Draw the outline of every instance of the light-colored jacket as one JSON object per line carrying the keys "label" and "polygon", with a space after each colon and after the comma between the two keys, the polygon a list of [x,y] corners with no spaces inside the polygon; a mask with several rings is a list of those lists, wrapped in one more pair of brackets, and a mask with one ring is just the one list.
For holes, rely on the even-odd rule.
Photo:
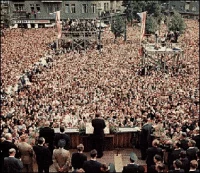
{"label": "light-colored jacket", "polygon": [[25,164],[32,164],[33,158],[33,149],[31,145],[26,142],[20,142],[18,145],[19,150],[21,154],[21,159],[24,165]]}
{"label": "light-colored jacket", "polygon": [[63,168],[63,172],[67,172],[69,171],[69,167],[71,163],[70,164],[71,159],[70,152],[67,150],[63,148],[58,148],[60,149],[54,149],[53,152],[53,162],[56,170],[59,171],[60,168]]}

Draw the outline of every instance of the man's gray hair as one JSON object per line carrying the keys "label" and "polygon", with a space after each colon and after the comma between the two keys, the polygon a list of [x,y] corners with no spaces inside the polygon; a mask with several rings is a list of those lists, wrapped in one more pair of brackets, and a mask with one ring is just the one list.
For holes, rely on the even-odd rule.
{"label": "man's gray hair", "polygon": [[16,153],[16,150],[14,148],[10,148],[12,149],[9,149],[9,153],[12,154],[12,153]]}

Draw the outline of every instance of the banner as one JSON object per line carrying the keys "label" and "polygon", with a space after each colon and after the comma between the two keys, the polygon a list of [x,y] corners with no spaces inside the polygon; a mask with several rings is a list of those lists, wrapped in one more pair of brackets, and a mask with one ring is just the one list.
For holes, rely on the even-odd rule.
{"label": "banner", "polygon": [[57,11],[56,14],[56,22],[58,33],[58,39],[60,39],[62,34],[62,32],[60,20],[60,11]]}
{"label": "banner", "polygon": [[146,18],[147,12],[145,11],[146,12],[138,13],[137,13],[141,19],[141,37],[140,38],[142,42],[145,32],[145,30]]}
{"label": "banner", "polygon": [[141,43],[143,39],[145,32],[145,28],[146,20],[147,12],[145,11],[146,12],[138,13],[137,13],[141,19],[141,29],[140,42],[139,55],[142,56],[143,52],[141,45]]}

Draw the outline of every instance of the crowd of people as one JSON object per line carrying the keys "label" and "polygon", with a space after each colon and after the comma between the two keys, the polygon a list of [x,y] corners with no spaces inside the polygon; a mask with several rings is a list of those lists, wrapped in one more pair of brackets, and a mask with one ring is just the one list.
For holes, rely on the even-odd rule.
{"label": "crowd of people", "polygon": [[[38,133],[38,129],[44,126],[45,121],[49,121],[52,128],[63,126],[67,128],[75,127],[79,128],[84,127],[86,122],[91,122],[96,112],[101,112],[102,118],[110,123],[110,127],[130,127],[139,126],[142,128],[150,117],[152,125],[156,132],[160,131],[159,135],[155,136],[166,140],[159,140],[163,143],[173,143],[181,138],[182,134],[186,132],[186,137],[192,140],[195,136],[199,135],[199,83],[198,79],[199,71],[199,46],[198,21],[192,20],[186,20],[187,25],[186,34],[181,35],[178,40],[179,43],[183,43],[183,48],[185,55],[181,62],[183,68],[176,72],[170,70],[166,73],[159,71],[153,71],[148,75],[139,75],[141,58],[138,53],[140,29],[136,27],[128,28],[127,37],[131,42],[125,43],[119,39],[117,43],[113,44],[114,36],[110,30],[105,30],[103,34],[103,49],[101,53],[97,50],[88,50],[84,52],[72,51],[68,53],[55,56],[54,51],[50,49],[49,45],[56,37],[56,33],[54,29],[34,29],[21,31],[20,29],[12,30],[6,30],[1,40],[2,45],[1,72],[1,130],[2,138],[8,131],[12,134],[12,138],[17,142],[21,134],[28,130],[31,131],[30,135],[33,139]],[[35,66],[40,59],[50,55],[51,61]],[[20,76],[26,73],[28,83],[22,81]],[[24,84],[19,89],[14,90],[15,85],[20,82]]]}

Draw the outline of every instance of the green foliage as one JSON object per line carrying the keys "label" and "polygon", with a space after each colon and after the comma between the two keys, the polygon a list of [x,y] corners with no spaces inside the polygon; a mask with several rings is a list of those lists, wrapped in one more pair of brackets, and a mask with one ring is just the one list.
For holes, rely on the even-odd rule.
{"label": "green foliage", "polygon": [[125,29],[125,23],[123,17],[119,15],[117,15],[113,20],[111,26],[111,30],[115,36],[115,40],[117,37],[123,36],[122,35],[125,31],[126,27]]}
{"label": "green foliage", "polygon": [[127,0],[126,2],[125,0],[123,4],[126,8],[124,12],[126,14],[127,18],[127,19],[129,22],[133,20],[134,19],[139,19],[138,15],[136,14],[142,12],[146,9],[145,8],[147,3],[145,2],[147,1],[141,1],[131,0]]}
{"label": "green foliage", "polygon": [[146,32],[144,33],[149,34],[154,34],[158,28],[158,23],[155,18],[156,17],[150,16],[148,17],[147,18],[145,28]]}
{"label": "green foliage", "polygon": [[171,31],[176,32],[174,31],[179,31],[180,33],[184,33],[182,32],[186,29],[186,25],[181,15],[181,14],[176,11],[174,11],[172,16],[171,17],[170,21],[169,22],[168,29]]}

